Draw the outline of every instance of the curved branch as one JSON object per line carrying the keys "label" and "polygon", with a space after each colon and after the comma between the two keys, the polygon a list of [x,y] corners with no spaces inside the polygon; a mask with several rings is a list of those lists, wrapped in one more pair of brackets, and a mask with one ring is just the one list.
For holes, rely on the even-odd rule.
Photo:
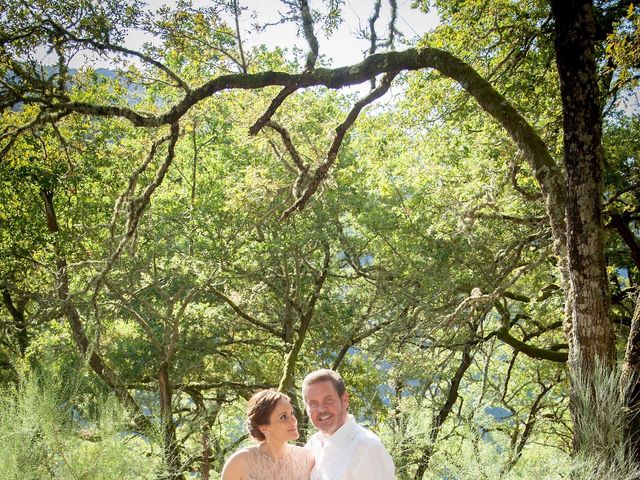
{"label": "curved branch", "polygon": [[512,347],[516,350],[534,359],[547,360],[559,363],[566,363],[568,358],[568,352],[560,352],[548,350],[532,346],[513,337],[505,327],[496,333],[498,338]]}
{"label": "curved branch", "polygon": [[295,210],[302,210],[311,196],[315,193],[331,167],[335,162],[340,147],[347,131],[353,124],[364,107],[385,94],[390,87],[391,83],[397,74],[397,72],[390,72],[383,78],[380,86],[371,92],[364,98],[357,102],[347,116],[343,123],[336,128],[336,133],[326,159],[316,170],[309,184],[298,200],[281,215],[280,221],[286,220]]}
{"label": "curved branch", "polygon": [[[469,65],[446,51],[434,48],[413,48],[403,51],[371,55],[358,64],[334,69],[319,68],[299,74],[271,71],[254,74],[230,74],[217,77],[188,93],[168,111],[159,115],[141,113],[129,108],[78,102],[57,102],[45,107],[52,111],[63,111],[102,116],[117,116],[127,119],[137,126],[156,127],[177,121],[193,106],[203,99],[227,89],[253,89],[279,85],[293,90],[315,86],[323,86],[334,89],[362,83],[382,73],[418,70],[428,68],[436,69],[443,75],[454,80],[472,96],[484,110],[496,119],[512,138],[531,166],[545,199],[545,204],[556,245],[556,253],[564,252],[566,240],[564,209],[565,195],[563,176],[542,139],[528,122],[512,105]],[[316,188],[309,190],[310,195]]]}

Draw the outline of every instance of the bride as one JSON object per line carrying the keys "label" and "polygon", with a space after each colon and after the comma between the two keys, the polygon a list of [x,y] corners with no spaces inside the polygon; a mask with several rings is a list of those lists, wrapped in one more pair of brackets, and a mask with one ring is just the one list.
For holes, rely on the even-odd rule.
{"label": "bride", "polygon": [[297,420],[295,416],[288,396],[275,390],[262,390],[253,395],[249,401],[247,409],[247,425],[249,433],[257,443],[249,447],[238,450],[228,459],[223,468],[221,480],[309,480],[311,471],[314,465],[314,460],[312,452],[304,448],[287,443],[298,438]]}

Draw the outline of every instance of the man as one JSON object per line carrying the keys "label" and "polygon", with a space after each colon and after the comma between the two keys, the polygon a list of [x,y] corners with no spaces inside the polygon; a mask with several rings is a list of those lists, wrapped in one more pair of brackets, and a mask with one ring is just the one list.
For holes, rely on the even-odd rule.
{"label": "man", "polygon": [[310,438],[306,446],[313,451],[315,458],[315,466],[311,474],[311,480],[393,480],[395,469],[392,459],[377,436],[356,423],[353,416],[348,413],[349,397],[343,380],[337,372],[325,368],[311,373],[302,381],[302,393],[307,413],[313,424],[319,431]]}

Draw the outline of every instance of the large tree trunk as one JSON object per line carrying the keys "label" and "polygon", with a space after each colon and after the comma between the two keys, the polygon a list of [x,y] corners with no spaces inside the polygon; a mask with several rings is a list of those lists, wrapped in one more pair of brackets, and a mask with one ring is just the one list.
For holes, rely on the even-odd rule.
{"label": "large tree trunk", "polygon": [[[566,172],[566,192],[567,250],[572,299],[570,316],[566,320],[569,345],[569,363],[573,371],[581,370],[582,378],[589,378],[597,361],[610,365],[614,358],[614,335],[609,313],[608,283],[604,257],[602,211],[602,174],[603,164],[601,103],[597,81],[595,46],[596,18],[591,0],[552,0],[552,10],[555,21],[555,40],[556,60],[560,81],[563,109],[564,149],[564,160]],[[578,434],[574,431],[575,449],[582,449],[577,443]]]}
{"label": "large tree trunk", "polygon": [[567,202],[566,211],[569,272],[574,302],[571,314],[570,362],[573,366],[591,368],[597,358],[607,363],[612,362],[614,350],[614,337],[609,312],[608,282],[604,257],[602,211],[602,177],[603,163],[601,106],[597,80],[595,49],[596,18],[590,0],[553,0],[552,4],[556,25],[556,56],[561,85],[564,121],[564,157],[566,172]]}

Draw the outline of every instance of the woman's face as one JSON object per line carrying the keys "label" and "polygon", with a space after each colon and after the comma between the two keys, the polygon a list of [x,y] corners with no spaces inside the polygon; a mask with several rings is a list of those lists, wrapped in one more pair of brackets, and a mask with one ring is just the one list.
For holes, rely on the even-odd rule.
{"label": "woman's face", "polygon": [[300,436],[297,428],[297,420],[291,405],[289,401],[285,399],[281,399],[277,403],[270,416],[270,423],[259,427],[267,438],[267,441],[284,442],[297,439]]}

